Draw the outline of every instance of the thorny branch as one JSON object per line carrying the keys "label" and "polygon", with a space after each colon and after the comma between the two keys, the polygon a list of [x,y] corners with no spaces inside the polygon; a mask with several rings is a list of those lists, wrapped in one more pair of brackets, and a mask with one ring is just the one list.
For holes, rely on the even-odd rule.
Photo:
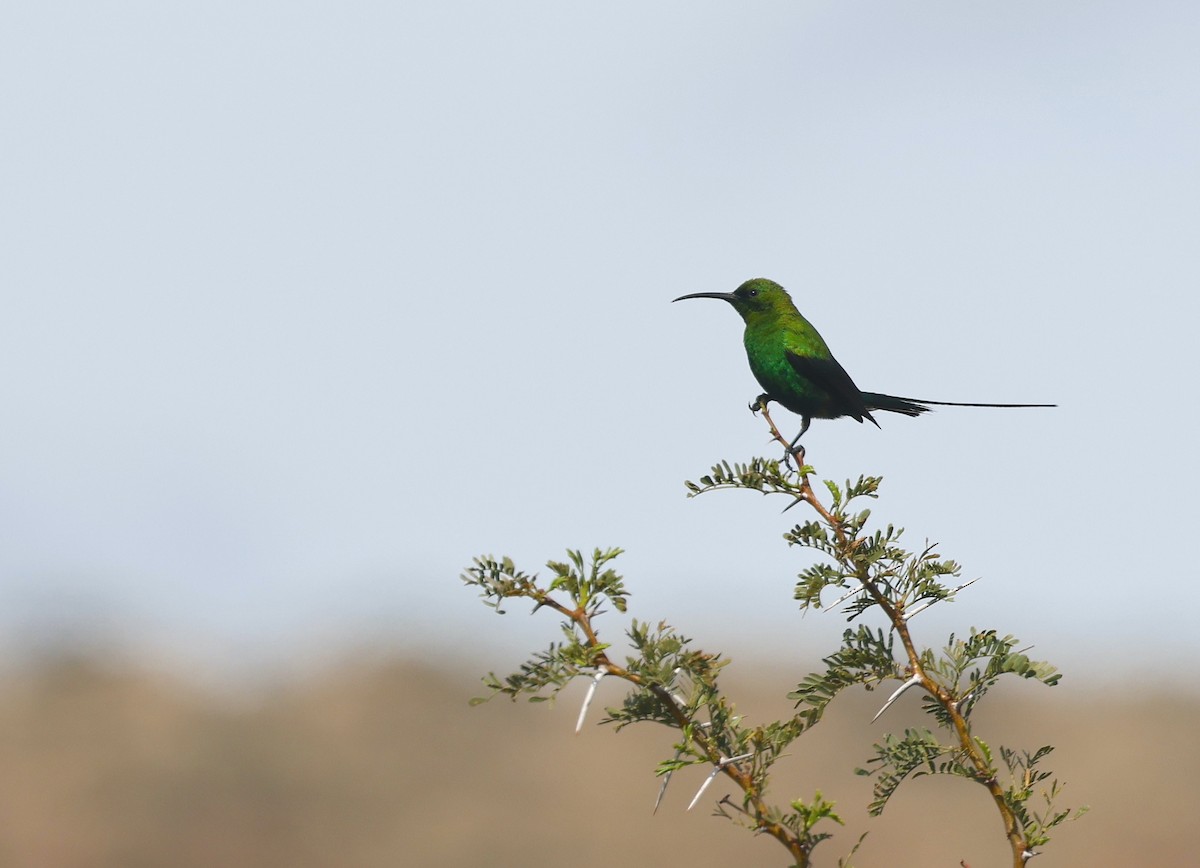
{"label": "thorny branch", "polygon": [[[719,488],[743,488],[768,493],[784,493],[794,498],[788,508],[804,502],[820,517],[785,535],[789,542],[815,546],[832,559],[836,565],[812,568],[806,597],[797,587],[797,598],[820,609],[820,590],[857,581],[858,588],[845,596],[867,595],[851,606],[856,614],[878,605],[904,650],[904,663],[893,660],[891,639],[878,630],[877,645],[853,646],[848,630],[846,648],[827,660],[830,668],[822,680],[814,675],[793,696],[818,697],[792,719],[760,728],[752,739],[756,753],[764,749],[758,738],[771,726],[773,753],[765,756],[731,749],[712,706],[710,722],[697,722],[692,704],[673,691],[671,676],[641,669],[642,660],[632,659],[627,667],[612,661],[592,622],[600,610],[592,593],[561,582],[566,565],[550,564],[560,575],[547,589],[520,573],[495,593],[497,598],[526,597],[566,618],[574,647],[583,653],[565,658],[572,676],[594,667],[595,675],[579,716],[581,724],[599,678],[610,675],[627,681],[654,698],[640,711],[611,712],[614,722],[652,719],[672,725],[683,733],[673,762],[662,765],[663,788],[683,755],[712,766],[708,777],[693,800],[693,805],[716,775],[723,774],[743,792],[741,806],[726,796],[717,803],[717,813],[732,819],[735,814],[756,831],[773,837],[790,853],[797,868],[810,868],[812,846],[830,835],[812,832],[812,824],[825,817],[841,822],[819,794],[811,805],[793,801],[794,814],[783,814],[765,801],[766,769],[790,740],[819,720],[825,704],[844,686],[895,679],[903,683],[879,711],[883,713],[907,689],[919,686],[932,702],[926,706],[954,735],[955,746],[940,745],[931,735],[929,741],[885,741],[885,745],[916,747],[916,754],[891,753],[878,744],[880,768],[890,768],[890,778],[880,777],[872,812],[876,814],[897,784],[916,767],[907,761],[914,756],[932,769],[934,756],[950,754],[951,759],[936,770],[965,776],[985,786],[997,806],[1011,848],[1014,868],[1022,868],[1035,853],[1031,847],[1048,839],[1041,833],[1066,818],[1066,811],[1051,815],[1049,823],[1040,815],[1028,815],[1024,806],[1034,783],[1050,773],[1032,777],[1032,767],[1050,748],[1021,756],[1001,746],[1001,755],[1011,771],[1025,770],[1021,796],[1001,786],[987,745],[973,736],[966,716],[993,676],[972,675],[972,688],[960,694],[958,684],[963,672],[917,648],[908,626],[911,616],[958,591],[934,583],[936,594],[897,592],[890,577],[897,574],[879,566],[880,534],[867,538],[861,534],[868,510],[852,516],[845,508],[850,499],[873,493],[879,480],[863,477],[852,494],[827,481],[833,499],[829,507],[817,497],[810,480],[814,468],[804,463],[804,448],[787,441],[771,418],[764,395],[751,408],[763,414],[772,438],[786,450],[783,463],[756,459],[749,465],[721,465],[697,484],[686,483],[693,495]],[[512,675],[507,688],[492,680],[496,690],[512,695],[550,684],[562,686],[567,679],[541,669],[531,664],[541,679]],[[936,558],[930,546],[916,556],[885,546],[895,537],[889,525],[882,556],[906,559],[910,571]],[[958,566],[946,560],[928,575],[958,574]],[[568,587],[572,605],[565,605],[551,593]],[[617,548],[603,555],[597,550],[594,566],[621,552]],[[869,669],[860,661],[876,651],[880,654]],[[624,599],[601,591],[624,612]],[[1038,674],[1025,658],[1022,674]],[[739,736],[731,744],[744,748],[752,746]],[[575,564],[582,571],[582,555],[571,552]],[[859,667],[859,676],[848,675],[844,666]],[[1058,676],[1038,675],[1050,684]],[[1056,781],[1046,800],[1050,802],[1058,786]],[[1000,639],[992,647],[1011,648]],[[972,630],[972,637],[993,635]],[[512,569],[507,558],[503,570]],[[647,712],[656,703],[662,708]]]}
{"label": "thorny branch", "polygon": [[796,865],[805,868],[809,865],[809,854],[803,842],[782,824],[770,819],[770,810],[751,774],[740,768],[737,762],[730,762],[704,733],[703,728],[695,726],[684,709],[668,689],[613,662],[604,650],[585,607],[568,608],[544,592],[539,591],[532,594],[538,605],[553,609],[568,619],[579,628],[585,639],[584,645],[594,652],[592,658],[599,669],[653,693],[668,712],[680,730],[688,733],[692,742],[716,769],[735,783],[743,792],[752,810],[745,812],[750,816],[756,829],[778,840],[796,860]]}
{"label": "thorny branch", "polygon": [[962,754],[975,770],[975,779],[987,788],[999,812],[1012,853],[1014,868],[1021,868],[1036,854],[1029,846],[1017,817],[1006,800],[1004,790],[970,732],[969,724],[960,711],[959,704],[946,688],[926,673],[911,635],[902,602],[894,606],[871,579],[865,563],[855,561],[851,556],[857,543],[849,539],[841,521],[821,503],[811,486],[809,478],[810,467],[803,464],[804,450],[799,444],[794,450],[770,417],[767,400],[764,395],[752,408],[761,413],[768,424],[773,439],[782,445],[787,456],[796,458],[798,466],[796,472],[799,478],[797,501],[809,504],[833,531],[840,545],[839,559],[847,566],[853,567],[855,577],[866,592],[886,614],[901,642],[908,659],[906,676],[915,679],[918,685],[942,707],[952,724]]}

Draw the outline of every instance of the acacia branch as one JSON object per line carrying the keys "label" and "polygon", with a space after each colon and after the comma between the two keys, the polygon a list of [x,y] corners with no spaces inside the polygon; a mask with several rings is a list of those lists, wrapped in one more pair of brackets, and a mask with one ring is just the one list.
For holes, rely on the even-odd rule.
{"label": "acacia branch", "polygon": [[654,694],[682,732],[686,733],[701,755],[742,790],[753,810],[745,812],[753,819],[755,829],[774,838],[785,847],[795,860],[797,868],[809,868],[809,855],[803,841],[783,825],[770,819],[770,810],[751,774],[744,771],[735,763],[728,762],[701,728],[694,726],[685,709],[663,685],[649,680],[613,662],[603,650],[596,650],[602,645],[591,622],[591,617],[583,606],[572,609],[565,606],[544,592],[538,592],[532,595],[539,605],[553,609],[570,620],[583,634],[585,647],[596,652],[591,659],[608,674],[627,681]]}
{"label": "acacia branch", "polygon": [[989,791],[999,812],[1012,853],[1014,868],[1023,868],[1032,854],[1018,818],[1006,800],[1004,792],[991,767],[970,733],[969,723],[959,710],[959,703],[949,690],[927,674],[924,669],[904,614],[904,601],[890,601],[870,576],[868,565],[852,556],[860,541],[850,539],[843,522],[820,501],[809,482],[810,467],[803,463],[804,449],[798,446],[794,449],[772,420],[767,406],[769,402],[764,396],[755,406],[767,422],[772,438],[783,446],[786,457],[797,457],[797,501],[809,504],[833,532],[839,544],[838,560],[853,575],[876,604],[884,611],[901,641],[908,659],[906,676],[916,678],[922,689],[942,707],[953,726],[961,751],[975,770],[975,779]]}

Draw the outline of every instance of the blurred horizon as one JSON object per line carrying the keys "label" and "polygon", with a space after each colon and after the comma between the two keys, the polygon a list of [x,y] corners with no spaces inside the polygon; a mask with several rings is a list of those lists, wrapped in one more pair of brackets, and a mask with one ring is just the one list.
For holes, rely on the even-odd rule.
{"label": "blurred horizon", "polygon": [[[661,726],[631,726],[616,736],[598,724],[604,706],[619,702],[621,687],[605,681],[582,733],[573,732],[583,684],[570,685],[555,704],[497,701],[469,708],[466,699],[481,693],[474,673],[462,667],[397,656],[349,662],[250,693],[208,692],[172,676],[135,671],[88,658],[0,673],[0,761],[9,772],[0,781],[0,851],[11,868],[123,868],[145,865],[305,868],[332,865],[572,865],[784,864],[779,845],[712,816],[710,808],[729,788],[718,779],[694,811],[684,810],[704,775],[696,768],[678,772],[657,815],[655,765],[670,757],[672,734]],[[1200,722],[1200,701],[1144,684],[1103,694],[1023,682],[999,685],[972,716],[979,738],[1025,749],[1056,745],[1047,763],[1066,785],[1059,807],[1091,806],[1088,814],[1059,828],[1039,858],[1047,865],[1123,866],[1137,863],[1183,868],[1194,863],[1190,814],[1200,754],[1188,747]],[[834,701],[823,721],[797,741],[776,768],[770,798],[782,802],[820,789],[846,822],[816,853],[821,865],[845,854],[863,831],[870,832],[855,865],[1010,865],[1005,839],[984,791],[954,778],[919,778],[903,784],[880,818],[866,818],[871,781],[854,774],[881,735],[924,723],[917,696],[904,697],[874,726],[867,723],[885,697],[853,689]],[[763,722],[792,710],[784,695],[796,681],[779,666],[756,671],[732,667],[721,680],[740,713]]]}

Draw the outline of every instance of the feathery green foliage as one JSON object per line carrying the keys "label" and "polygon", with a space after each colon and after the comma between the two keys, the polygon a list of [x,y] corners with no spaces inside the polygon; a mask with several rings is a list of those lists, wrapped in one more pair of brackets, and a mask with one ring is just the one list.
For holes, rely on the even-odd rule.
{"label": "feathery green foliage", "polygon": [[[670,754],[656,768],[663,790],[676,772],[694,765],[707,769],[705,784],[722,773],[734,783],[741,796],[721,798],[714,813],[780,841],[798,867],[812,865],[814,847],[830,838],[842,820],[819,791],[811,800],[792,800],[785,809],[766,801],[770,772],[794,741],[820,722],[830,703],[846,688],[896,685],[880,714],[908,688],[920,691],[931,726],[883,736],[857,773],[874,777],[874,796],[866,810],[878,815],[906,778],[932,774],[957,776],[981,785],[1002,817],[1015,866],[1023,866],[1033,848],[1046,845],[1055,826],[1080,814],[1054,807],[1063,787],[1040,764],[1052,750],[1046,746],[1031,753],[1000,746],[999,757],[1008,773],[1003,783],[990,746],[973,732],[970,715],[995,684],[1007,675],[1054,685],[1060,677],[1051,665],[1029,659],[1013,636],[974,627],[963,637],[953,635],[938,649],[917,645],[910,628],[911,619],[933,604],[952,602],[965,585],[949,586],[962,569],[927,543],[914,552],[902,546],[903,529],[874,522],[863,501],[877,501],[881,479],[865,475],[841,485],[825,481],[830,503],[821,503],[810,485],[811,467],[790,468],[787,462],[756,458],[744,464],[719,463],[697,481],[685,483],[690,497],[730,488],[779,495],[811,508],[815,515],[783,533],[786,544],[811,551],[818,558],[799,569],[794,595],[801,612],[838,607],[848,620],[877,619],[845,630],[841,644],[788,694],[797,709],[792,717],[755,724],[745,720],[719,686],[719,675],[729,660],[702,650],[665,622],[631,621],[625,632],[629,652],[618,662],[609,643],[600,639],[597,622],[607,609],[626,612],[628,591],[611,564],[621,549],[596,549],[589,560],[572,550],[563,562],[550,561],[548,579],[522,572],[507,558],[478,558],[462,577],[499,613],[509,600],[524,598],[559,615],[563,637],[503,679],[491,673],[483,681],[492,694],[537,701],[553,697],[574,678],[618,677],[631,685],[627,695],[601,720],[620,729],[633,723],[654,722],[675,731]],[[837,864],[848,866],[858,844]]]}

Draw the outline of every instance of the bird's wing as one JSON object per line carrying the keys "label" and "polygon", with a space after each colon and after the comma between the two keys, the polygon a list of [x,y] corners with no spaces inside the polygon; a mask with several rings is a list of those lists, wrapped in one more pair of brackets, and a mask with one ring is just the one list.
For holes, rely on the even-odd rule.
{"label": "bird's wing", "polygon": [[831,400],[831,409],[839,415],[849,416],[860,422],[865,418],[875,421],[863,399],[862,393],[845,370],[833,356],[823,357],[815,357],[799,355],[789,350],[785,355],[793,369],[829,395]]}

